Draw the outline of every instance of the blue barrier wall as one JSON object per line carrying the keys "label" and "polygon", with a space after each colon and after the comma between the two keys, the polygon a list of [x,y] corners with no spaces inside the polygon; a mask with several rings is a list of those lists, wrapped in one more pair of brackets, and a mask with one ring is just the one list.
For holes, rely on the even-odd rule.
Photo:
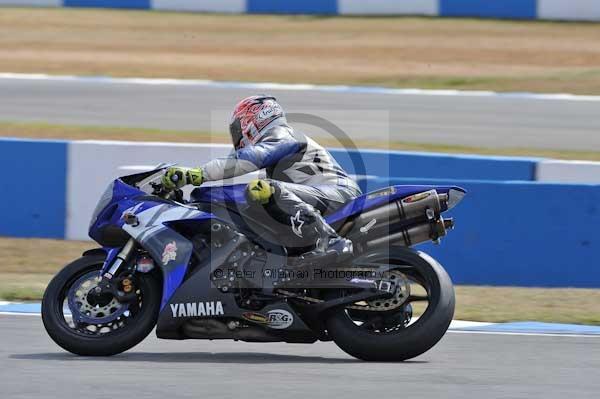
{"label": "blue barrier wall", "polygon": [[[517,180],[528,181],[535,180],[535,170],[538,159],[528,158],[483,156],[416,152],[396,152],[373,150],[362,150],[358,151],[342,149],[331,149],[332,154],[344,169],[352,174],[393,177],[405,177],[474,180],[489,180],[496,181]],[[370,185],[367,189],[373,188]]]}
{"label": "blue barrier wall", "polygon": [[497,18],[526,19],[532,19],[536,18],[537,10],[537,0],[441,0],[439,4],[439,11],[441,16],[454,16],[458,17],[463,16]]}
{"label": "blue barrier wall", "polygon": [[[0,219],[0,235],[23,237],[64,238],[66,214],[67,143],[53,141],[0,139],[0,158],[5,168],[4,175],[4,182],[0,197],[0,208],[2,212]],[[17,175],[11,177],[12,172]]]}
{"label": "blue barrier wall", "polygon": [[64,7],[84,7],[107,8],[139,9],[147,9],[151,8],[151,0],[64,0]]}
{"label": "blue barrier wall", "polygon": [[468,194],[460,204],[447,214],[456,218],[456,229],[450,232],[442,241],[442,245],[425,244],[417,247],[438,259],[448,271],[454,282],[458,284],[560,287],[600,287],[600,237],[597,230],[600,225],[600,185],[549,184],[533,182],[498,182],[422,179],[394,179],[378,178],[371,181],[372,186],[384,187],[393,184],[429,184],[458,185],[468,190]]}
{"label": "blue barrier wall", "polygon": [[291,14],[337,14],[337,0],[289,0],[285,1],[277,0],[247,0],[247,13],[268,13]]}
{"label": "blue barrier wall", "polygon": [[214,0],[37,0],[6,1],[0,0],[0,5],[43,6],[90,7],[149,9],[184,11],[249,13],[347,15],[433,15],[455,17],[472,17],[526,19],[572,20],[600,21],[600,5],[598,0],[427,0],[413,1],[394,0],[371,2],[367,0],[231,0],[224,1]]}

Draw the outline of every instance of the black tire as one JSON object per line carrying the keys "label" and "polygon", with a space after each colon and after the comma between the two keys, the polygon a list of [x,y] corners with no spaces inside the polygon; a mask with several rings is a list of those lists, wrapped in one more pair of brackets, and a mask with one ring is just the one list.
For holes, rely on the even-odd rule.
{"label": "black tire", "polygon": [[405,248],[392,248],[388,251],[370,254],[355,262],[382,262],[386,260],[392,260],[398,264],[405,264],[412,265],[429,285],[431,290],[429,303],[426,311],[416,322],[403,329],[383,334],[362,329],[354,323],[343,308],[337,309],[331,312],[326,320],[326,325],[328,333],[336,344],[344,351],[354,357],[367,361],[403,361],[421,355],[433,347],[445,334],[454,316],[455,298],[453,286],[450,278],[447,273],[439,263],[425,253]]}
{"label": "black tire", "polygon": [[104,260],[104,255],[88,255],[80,258],[64,267],[50,282],[44,294],[42,302],[42,318],[45,329],[53,340],[64,349],[75,354],[85,356],[110,356],[121,353],[133,347],[142,341],[152,330],[156,324],[159,311],[162,291],[159,279],[153,273],[140,275],[138,279],[138,284],[143,294],[143,300],[142,305],[131,322],[118,330],[99,336],[86,336],[72,329],[65,321],[62,310],[65,293],[74,281],[81,276],[94,270],[99,270]]}

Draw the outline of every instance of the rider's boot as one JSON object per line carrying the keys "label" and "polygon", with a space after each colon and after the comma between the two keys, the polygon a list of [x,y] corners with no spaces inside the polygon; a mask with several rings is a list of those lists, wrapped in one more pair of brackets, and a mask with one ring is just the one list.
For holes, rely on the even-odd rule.
{"label": "rider's boot", "polygon": [[317,231],[321,233],[316,242],[315,249],[299,256],[298,261],[301,263],[320,263],[325,264],[329,262],[337,263],[350,258],[353,254],[353,246],[352,241],[338,235],[334,229],[326,223],[322,216],[318,212],[314,211],[315,224],[318,226]]}
{"label": "rider's boot", "polygon": [[297,263],[306,264],[339,262],[353,255],[353,247],[351,241],[339,236],[333,228],[328,225],[320,213],[312,206],[304,202],[296,195],[279,182],[262,180],[256,180],[248,184],[246,192],[247,201],[252,204],[259,204],[273,220],[272,225],[277,225],[279,237],[287,248],[311,248],[308,252],[302,253],[297,259]]}

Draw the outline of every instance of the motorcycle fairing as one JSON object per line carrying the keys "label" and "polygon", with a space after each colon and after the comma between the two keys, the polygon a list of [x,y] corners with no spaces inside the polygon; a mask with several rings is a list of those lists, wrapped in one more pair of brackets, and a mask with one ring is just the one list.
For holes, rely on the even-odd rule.
{"label": "motorcycle fairing", "polygon": [[169,227],[169,222],[187,220],[198,222],[212,219],[213,215],[202,212],[192,208],[165,203],[159,203],[136,214],[139,222],[137,225],[123,225],[123,229],[138,241],[142,247],[148,251],[154,260],[162,266],[163,274],[163,292],[161,304],[161,310],[166,305],[169,299],[181,284],[186,273],[193,250],[193,245],[188,239]]}
{"label": "motorcycle fairing", "polygon": [[[435,190],[440,194],[447,194],[457,196],[464,195],[465,190],[459,187],[453,186],[408,185],[396,185],[362,195],[354,199],[344,206],[325,218],[328,223],[332,225],[343,221],[349,218],[357,215],[364,211],[383,205],[392,201],[400,199],[429,190]],[[461,201],[458,198],[456,202]],[[444,208],[442,211],[448,210]]]}
{"label": "motorcycle fairing", "polygon": [[158,201],[141,201],[137,198],[147,195],[144,192],[126,184],[118,178],[110,185],[102,196],[94,212],[89,229],[89,235],[93,240],[102,243],[102,230],[108,226],[116,226],[121,227],[123,224],[122,216],[125,211],[134,211],[130,213],[139,213],[145,210],[158,205]]}
{"label": "motorcycle fairing", "polygon": [[[458,203],[466,191],[460,187],[454,186],[407,185],[396,185],[362,195],[349,202],[341,208],[329,215],[325,215],[326,222],[332,225],[339,223],[362,212],[390,202],[399,199],[425,191],[434,189],[440,194],[447,194],[453,197],[449,203],[450,207]],[[227,206],[233,204],[239,206],[246,203],[244,192],[246,186],[242,184],[238,185],[201,187],[194,190],[191,192],[192,200],[196,202],[213,203],[222,203]]]}
{"label": "motorcycle fairing", "polygon": [[[223,267],[223,261],[231,252],[231,246],[225,245],[213,251],[209,261],[199,265],[189,273],[186,279],[172,296],[165,307],[160,310],[156,332],[159,338],[176,339],[199,338],[186,334],[186,327],[188,323],[204,319],[218,319],[224,327],[229,322],[240,322],[248,324],[253,328],[258,328],[260,340],[311,343],[320,338],[314,333],[322,328],[315,329],[315,325],[321,325],[318,315],[336,306],[373,297],[378,293],[384,296],[388,291],[380,291],[374,279],[353,279],[341,278],[331,282],[327,288],[347,288],[353,290],[360,289],[360,293],[312,305],[292,304],[285,299],[267,303],[259,309],[253,310],[240,305],[231,291],[223,292],[215,287],[212,277],[216,269]],[[275,251],[267,250],[267,262],[257,271],[261,277],[263,270],[276,270],[285,262],[285,257]],[[292,321],[288,326],[277,328],[271,326],[268,317],[272,312],[281,314],[283,310],[292,316]],[[229,334],[205,332],[202,338],[213,339],[234,339],[249,340],[236,334],[239,328]],[[208,305],[222,309],[222,313],[212,312],[204,314],[196,313],[196,304]],[[273,279],[264,279],[261,287],[268,291],[274,288]],[[377,275],[382,275],[389,270],[383,265],[377,269]],[[360,267],[364,265],[354,260],[351,267]],[[243,267],[244,271],[255,269]],[[325,285],[314,285],[323,288]]]}
{"label": "motorcycle fairing", "polygon": [[[143,192],[128,185],[117,179],[110,188],[111,192],[104,195],[109,199],[102,204],[103,208],[98,210],[90,228],[90,234],[92,238],[98,237],[105,226],[117,226],[121,228],[138,241],[143,248],[148,251],[157,264],[161,266],[163,277],[163,290],[161,307],[165,306],[168,300],[177,289],[183,280],[192,254],[193,245],[188,239],[169,227],[169,222],[185,220],[199,222],[214,218],[214,216],[190,207],[148,196]],[[121,248],[104,248],[108,256],[101,273],[105,273]],[[124,213],[134,214],[139,221],[136,225],[125,224],[123,218]]]}
{"label": "motorcycle fairing", "polygon": [[[265,336],[281,341],[308,342],[314,342],[317,338],[292,307],[283,301],[272,303],[257,311],[253,311],[240,307],[231,293],[223,293],[212,284],[210,276],[212,271],[221,266],[222,255],[227,255],[231,249],[223,247],[211,255],[211,261],[207,264],[199,265],[168,300],[167,306],[161,309],[157,324],[156,333],[159,338],[174,339],[184,339],[189,338],[182,331],[183,325],[191,319],[195,319],[200,316],[180,315],[177,311],[180,306],[188,306],[199,303],[208,303],[215,304],[219,302],[224,314],[206,315],[210,319],[219,318],[223,321],[232,320],[245,320],[252,324],[264,328]],[[277,311],[282,310],[290,313],[294,321],[284,329],[272,329],[266,324],[254,322],[247,317],[248,313],[266,315],[271,311]],[[265,267],[271,269],[279,267],[282,259],[280,255],[269,252]],[[226,253],[220,255],[221,251]]]}
{"label": "motorcycle fairing", "polygon": [[202,186],[195,189],[191,192],[191,198],[193,202],[204,202],[227,203],[234,203],[240,205],[246,204],[245,192],[246,184],[235,184],[237,185],[213,186]]}

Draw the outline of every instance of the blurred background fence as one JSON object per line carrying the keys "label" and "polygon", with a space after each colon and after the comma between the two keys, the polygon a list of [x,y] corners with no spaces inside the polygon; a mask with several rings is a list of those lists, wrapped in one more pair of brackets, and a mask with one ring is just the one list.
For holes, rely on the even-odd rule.
{"label": "blurred background fence", "polygon": [[596,0],[367,0],[197,0],[0,0],[0,5],[23,6],[72,7],[96,7],[164,10],[225,13],[292,14],[347,15],[416,15],[521,19],[574,20],[600,20],[600,1]]}
{"label": "blurred background fence", "polygon": [[[441,246],[430,244],[418,246],[442,262],[458,284],[471,284],[559,287],[600,287],[600,269],[598,265],[600,242],[597,232],[600,221],[600,185],[593,184],[599,163],[573,163],[543,159],[361,150],[332,149],[332,153],[347,170],[357,174],[365,190],[372,190],[393,184],[438,184],[462,186],[469,191],[465,200],[451,212],[457,221],[457,228],[444,239]],[[231,150],[229,145],[86,141],[59,141],[0,139],[0,152],[6,165],[10,165],[7,175],[17,170],[20,176],[16,181],[29,181],[33,183],[5,186],[0,201],[3,216],[0,222],[0,236],[87,239],[87,226],[95,204],[108,183],[116,177],[162,162],[172,161],[195,166]],[[364,165],[364,170],[357,170],[357,165]]]}

